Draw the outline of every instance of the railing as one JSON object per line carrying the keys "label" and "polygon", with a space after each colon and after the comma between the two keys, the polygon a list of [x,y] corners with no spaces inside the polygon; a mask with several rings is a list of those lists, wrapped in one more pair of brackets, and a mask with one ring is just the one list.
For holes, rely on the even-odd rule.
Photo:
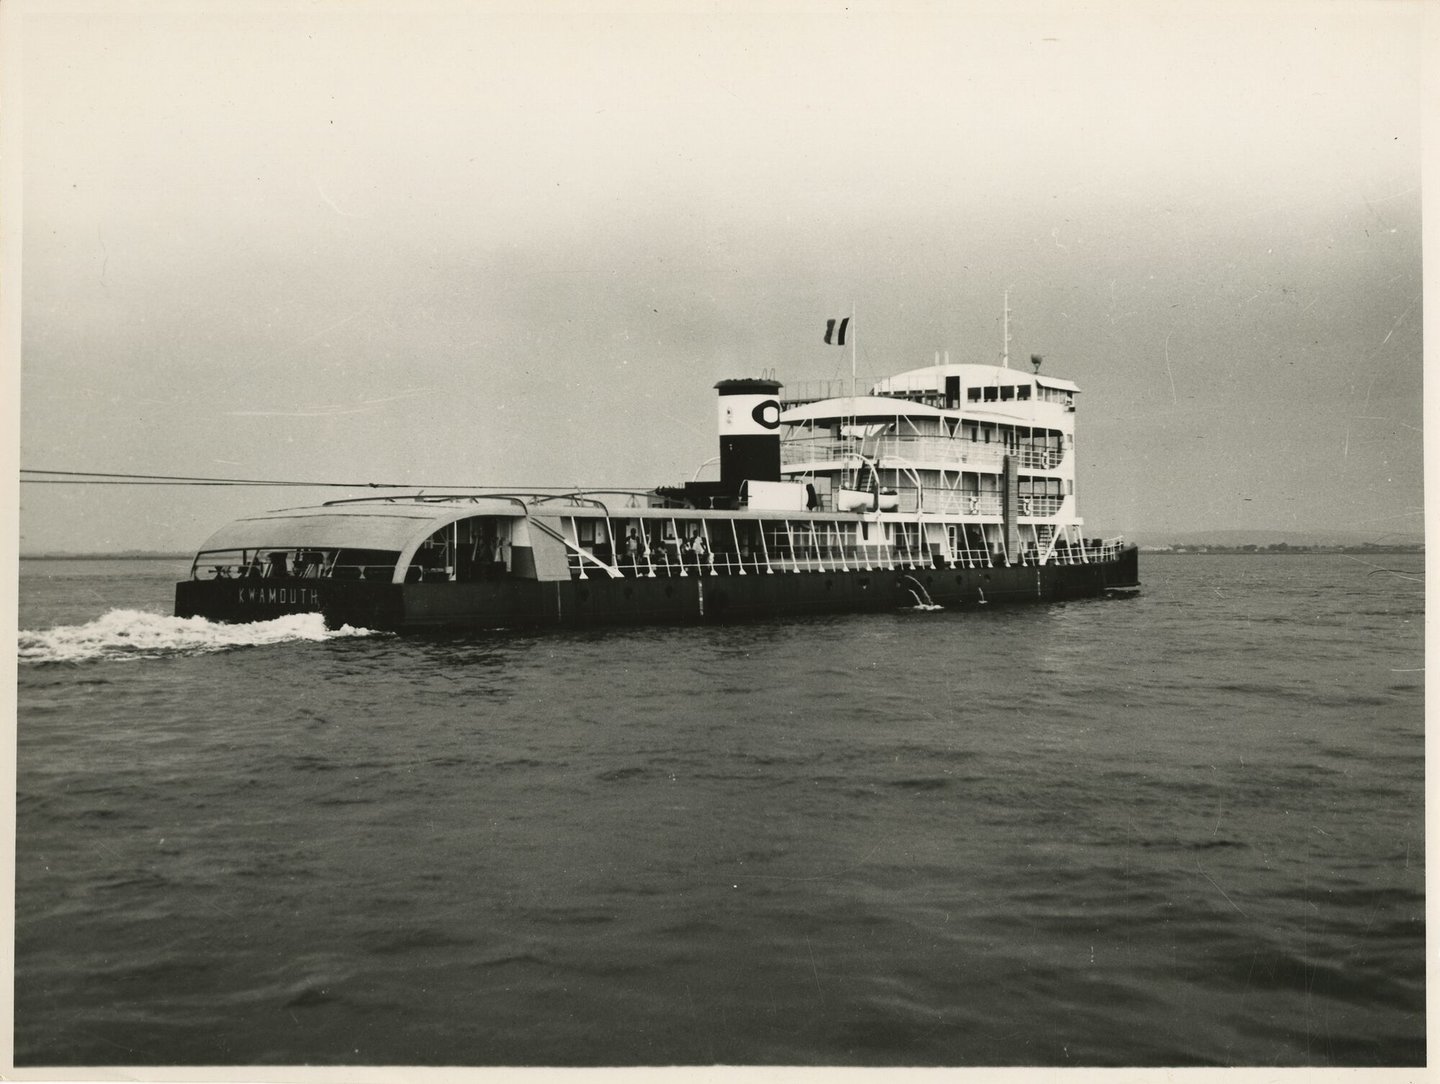
{"label": "railing", "polygon": [[[908,377],[902,380],[896,375],[886,374],[880,376],[857,376],[852,379],[808,380],[786,383],[781,396],[782,407],[854,395],[862,397],[871,396],[909,399],[916,401],[928,401],[930,405],[944,405],[945,396],[933,377]],[[889,385],[886,389],[877,391],[872,389],[883,382]]]}
{"label": "railing", "polygon": [[1107,540],[1086,540],[1084,547],[1084,553],[1088,560],[1095,561],[1115,560],[1126,546],[1122,536]]}
{"label": "railing", "polygon": [[[762,549],[741,553],[722,551],[699,556],[685,555],[679,559],[653,551],[634,562],[623,559],[617,567],[626,578],[670,577],[715,575],[774,574],[805,572],[878,571],[932,567],[933,559],[929,552],[897,546],[793,546],[771,544]],[[580,578],[579,562],[571,562],[571,579]],[[593,576],[593,566],[586,575]]]}
{"label": "railing", "polygon": [[[996,491],[975,492],[928,486],[923,489],[923,510],[921,506],[921,490],[904,480],[886,499],[896,501],[894,511],[901,513],[925,513],[969,516],[996,517],[1003,515],[1003,499]],[[1051,518],[1060,513],[1066,497],[1056,495],[1023,495],[1017,498],[1017,513],[1019,517]],[[816,511],[836,512],[834,494],[821,493]],[[861,511],[868,511],[871,506],[867,503]]]}
{"label": "railing", "polygon": [[[924,492],[924,511],[931,513],[989,516],[998,516],[1002,514],[1002,502],[998,493],[989,492],[976,494],[959,491],[928,488]],[[915,511],[918,504],[918,491],[910,488],[901,490],[901,511]]]}
{"label": "railing", "polygon": [[[974,493],[934,488],[924,490],[924,512],[932,513],[989,516],[1003,515],[1003,502],[1000,494],[994,492]],[[1020,495],[1017,500],[1017,512],[1020,517],[1052,517],[1059,513],[1065,500],[1063,496]],[[917,500],[913,489],[901,489],[901,510],[913,510]]]}
{"label": "railing", "polygon": [[[763,548],[739,553],[731,551],[676,555],[653,548],[634,561],[623,557],[617,567],[624,578],[653,578],[817,572],[896,571],[934,568],[989,568],[1000,556],[972,545],[956,546],[947,553],[911,538],[897,537],[895,544],[872,546],[776,542],[769,539]],[[1066,564],[1092,563],[1117,559],[1124,539],[1090,540],[1074,546],[1061,541],[1050,555],[1047,563]],[[1015,564],[1037,565],[1044,546],[1038,553],[1033,543],[1011,557]],[[572,557],[570,565],[572,579],[595,576],[595,567]]]}
{"label": "railing", "polygon": [[1069,543],[1063,538],[1058,541],[1050,557],[1050,563],[1069,564],[1098,563],[1117,559],[1125,544],[1122,536],[1112,539],[1085,539],[1079,545]]}
{"label": "railing", "polygon": [[825,436],[824,438],[792,438],[781,442],[782,464],[789,464],[814,461],[823,462],[841,461],[858,457],[862,454],[860,442],[851,440],[837,440]]}
{"label": "railing", "polygon": [[1018,499],[1018,514],[1023,517],[1030,516],[1041,517],[1058,515],[1065,497],[1049,495],[1021,495]]}
{"label": "railing", "polygon": [[852,396],[865,396],[870,395],[870,389],[878,380],[874,378],[857,376],[854,380],[844,379],[799,381],[786,384],[781,395],[782,409],[795,405],[828,399]]}
{"label": "railing", "polygon": [[935,436],[931,437],[882,437],[862,441],[846,438],[793,438],[782,442],[782,462],[786,464],[843,461],[858,456],[885,461],[896,457],[910,461],[932,461],[951,465],[1000,466],[1006,454],[1014,456],[1020,469],[1054,470],[1063,462],[1064,452],[1053,449],[1028,446],[1009,447],[1001,443],[989,443]]}

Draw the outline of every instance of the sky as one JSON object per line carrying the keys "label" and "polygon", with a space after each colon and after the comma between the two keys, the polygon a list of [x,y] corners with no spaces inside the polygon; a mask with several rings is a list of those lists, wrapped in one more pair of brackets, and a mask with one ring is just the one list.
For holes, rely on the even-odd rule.
{"label": "sky", "polygon": [[[610,11],[576,1],[513,12],[492,4],[64,5],[22,2],[8,11],[9,108],[21,187],[6,196],[19,232],[20,466],[29,469],[419,485],[646,486],[687,480],[716,452],[714,382],[773,370],[787,384],[850,376],[850,353],[822,343],[825,319],[853,313],[861,380],[934,362],[997,362],[1008,290],[1012,360],[1044,355],[1044,372],[1079,383],[1077,494],[1088,531],[1144,538],[1211,529],[1354,531],[1378,538],[1422,532],[1421,157],[1422,4],[1398,0],[1358,3],[800,5],[739,10],[678,1]],[[230,518],[352,494],[353,490],[23,485],[19,489],[19,551],[191,551]]]}

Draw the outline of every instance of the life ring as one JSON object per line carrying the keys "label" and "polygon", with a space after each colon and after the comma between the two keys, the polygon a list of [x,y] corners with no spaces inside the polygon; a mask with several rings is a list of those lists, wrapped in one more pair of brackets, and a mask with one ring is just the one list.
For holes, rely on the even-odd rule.
{"label": "life ring", "polygon": [[980,502],[978,496],[971,496],[969,499],[969,512],[972,514],[978,514]]}
{"label": "life ring", "polygon": [[1032,505],[1030,497],[1021,498],[1022,513],[1026,515],[1030,515],[1032,510]]}

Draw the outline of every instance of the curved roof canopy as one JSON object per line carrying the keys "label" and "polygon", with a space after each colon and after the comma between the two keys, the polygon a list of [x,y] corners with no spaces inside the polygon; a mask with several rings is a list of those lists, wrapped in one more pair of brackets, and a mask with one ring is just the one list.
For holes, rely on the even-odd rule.
{"label": "curved roof canopy", "polygon": [[452,521],[478,515],[523,514],[514,501],[492,498],[475,500],[449,501],[400,500],[348,503],[278,510],[239,519],[219,529],[199,548],[201,553],[225,550],[279,548],[345,548],[400,551]]}

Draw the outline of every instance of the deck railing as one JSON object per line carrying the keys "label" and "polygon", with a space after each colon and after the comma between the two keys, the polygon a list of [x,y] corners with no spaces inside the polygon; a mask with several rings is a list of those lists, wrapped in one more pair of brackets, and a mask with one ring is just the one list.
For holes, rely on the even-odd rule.
{"label": "deck railing", "polygon": [[897,458],[912,462],[937,462],[949,466],[1000,467],[1007,453],[1015,458],[1018,468],[1032,470],[1052,470],[1058,468],[1065,456],[1061,450],[1023,445],[1009,448],[1001,443],[984,443],[962,438],[930,437],[888,437],[859,440],[826,436],[813,438],[792,437],[782,443],[782,463],[789,464],[808,462],[837,462],[860,456],[882,462]]}
{"label": "deck railing", "polygon": [[[977,492],[929,487],[923,489],[923,510],[921,491],[912,485],[902,485],[886,497],[896,502],[895,511],[902,513],[915,513],[922,510],[926,513],[989,517],[1003,516],[1003,501],[1001,495],[994,491]],[[1020,518],[1039,518],[1052,517],[1060,513],[1066,498],[1058,495],[1021,495],[1017,501],[1017,513]],[[827,512],[837,511],[833,494],[820,493],[816,511]]]}
{"label": "deck railing", "polygon": [[[995,492],[973,493],[962,491],[935,489],[925,489],[923,498],[925,511],[931,513],[988,516],[1000,516],[1003,510],[1001,496]],[[900,511],[915,511],[919,503],[918,491],[909,488],[900,490]]]}
{"label": "deck railing", "polygon": [[[934,379],[912,379],[906,382],[888,375],[884,377],[858,376],[852,379],[806,380],[786,383],[781,396],[782,409],[817,401],[852,396],[865,397],[874,394],[898,398],[944,398],[934,388]],[[877,393],[871,391],[882,379],[889,380],[891,385],[888,391]]]}
{"label": "deck railing", "polygon": [[[972,546],[957,546],[948,553],[912,539],[881,546],[788,544],[769,542],[761,549],[741,553],[722,551],[699,555],[675,555],[653,549],[633,561],[625,558],[616,566],[625,578],[679,577],[817,572],[900,571],[939,568],[986,568],[1005,563],[1003,554]],[[1076,564],[1115,560],[1124,544],[1123,539],[1091,540],[1078,545],[1058,545],[1048,559],[1051,563]],[[572,578],[596,578],[597,568],[572,553],[570,567]],[[1039,564],[1039,555],[1033,545],[1012,556],[1012,564]]]}
{"label": "deck railing", "polygon": [[1021,494],[1018,499],[1018,510],[1021,517],[1033,516],[1040,517],[1056,515],[1060,510],[1064,502],[1064,497],[1051,495],[1027,495]]}

